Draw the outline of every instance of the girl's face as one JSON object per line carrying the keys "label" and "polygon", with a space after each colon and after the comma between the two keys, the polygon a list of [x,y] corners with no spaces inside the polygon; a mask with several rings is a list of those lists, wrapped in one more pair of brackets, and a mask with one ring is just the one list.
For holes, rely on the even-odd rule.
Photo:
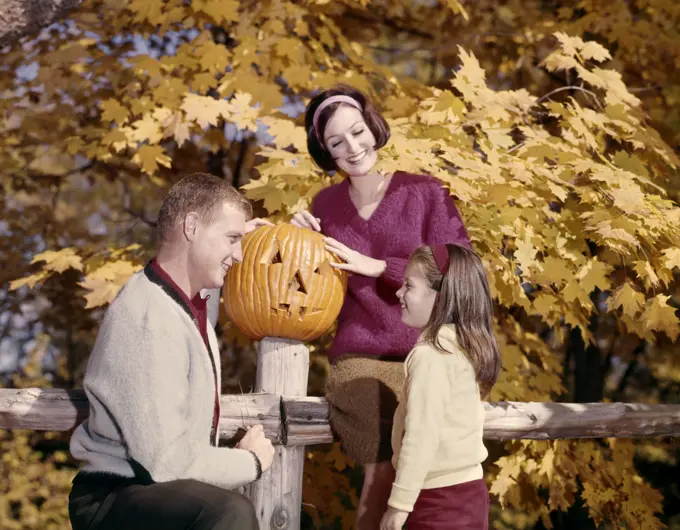
{"label": "girl's face", "polygon": [[403,283],[396,294],[401,304],[402,312],[402,321],[409,327],[422,329],[427,325],[435,303],[437,292],[431,288],[419,265],[410,262],[406,269]]}
{"label": "girl's face", "polygon": [[324,133],[324,140],[326,148],[340,170],[350,176],[362,176],[367,174],[375,164],[377,160],[377,154],[375,149],[376,139],[364,120],[361,112],[356,108],[346,105],[340,105],[327,123]]}

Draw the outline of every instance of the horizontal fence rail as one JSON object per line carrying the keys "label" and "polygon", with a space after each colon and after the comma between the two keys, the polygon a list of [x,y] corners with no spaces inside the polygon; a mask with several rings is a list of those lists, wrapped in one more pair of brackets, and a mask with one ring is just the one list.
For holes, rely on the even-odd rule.
{"label": "horizontal fence rail", "polygon": [[[585,404],[542,402],[493,402],[484,404],[486,411],[483,438],[494,440],[525,439],[543,440],[575,438],[680,436],[680,405],[615,403],[589,403]],[[221,396],[220,438],[226,441],[239,435],[239,430],[254,424],[263,424],[267,437],[275,444],[291,447],[327,443],[335,440],[330,428],[328,403],[322,397],[291,397],[265,393],[231,394]],[[19,429],[53,431],[69,431],[84,420],[89,412],[88,402],[83,390],[25,388],[27,389],[0,389],[0,429]]]}

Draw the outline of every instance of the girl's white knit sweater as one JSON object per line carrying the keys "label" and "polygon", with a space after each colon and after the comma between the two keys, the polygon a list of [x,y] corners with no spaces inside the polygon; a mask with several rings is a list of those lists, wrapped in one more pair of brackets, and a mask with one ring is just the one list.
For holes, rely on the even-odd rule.
{"label": "girl's white knit sweater", "polygon": [[479,479],[483,477],[481,464],[488,454],[483,442],[484,411],[473,367],[459,347],[454,325],[444,325],[438,335],[439,342],[449,353],[442,353],[430,344],[419,342],[407,357],[405,364],[406,376],[403,397],[395,413],[392,435],[392,443],[394,451],[392,462],[397,472],[388,504],[397,509],[411,512],[421,490],[444,487]]}

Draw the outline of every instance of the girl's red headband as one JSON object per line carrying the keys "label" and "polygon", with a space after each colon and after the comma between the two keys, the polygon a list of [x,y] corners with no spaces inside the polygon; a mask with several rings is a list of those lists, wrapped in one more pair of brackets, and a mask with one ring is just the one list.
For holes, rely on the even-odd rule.
{"label": "girl's red headband", "polygon": [[450,263],[450,258],[448,249],[446,244],[438,244],[434,245],[430,245],[436,264],[443,277],[448,270]]}

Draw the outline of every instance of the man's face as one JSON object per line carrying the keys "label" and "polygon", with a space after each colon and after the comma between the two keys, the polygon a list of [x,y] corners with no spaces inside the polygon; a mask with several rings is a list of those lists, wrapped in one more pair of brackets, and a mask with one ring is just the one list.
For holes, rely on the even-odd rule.
{"label": "man's face", "polygon": [[196,220],[196,226],[189,253],[189,274],[191,278],[198,282],[199,289],[214,289],[222,287],[226,273],[234,261],[241,262],[242,258],[242,252],[241,241],[245,231],[246,216],[243,212],[228,202],[224,202],[222,206],[218,209],[214,220],[210,223],[203,222],[200,218]]}

